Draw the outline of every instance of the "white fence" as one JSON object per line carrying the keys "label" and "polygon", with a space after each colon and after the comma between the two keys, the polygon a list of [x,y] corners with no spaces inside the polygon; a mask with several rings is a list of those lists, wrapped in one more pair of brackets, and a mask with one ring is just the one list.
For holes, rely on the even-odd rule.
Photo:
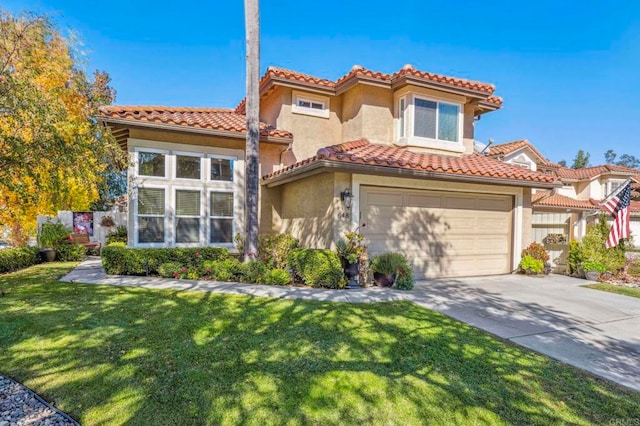
{"label": "white fence", "polygon": [[[89,237],[92,242],[99,242],[104,245],[106,243],[107,235],[111,232],[115,230],[117,226],[127,226],[127,212],[93,212],[93,236]],[[39,230],[42,225],[48,221],[56,222],[60,222],[68,228],[73,229],[73,211],[58,211],[57,217],[53,216],[37,216],[37,229]],[[116,225],[112,227],[104,227],[100,225],[104,216],[110,216]]]}

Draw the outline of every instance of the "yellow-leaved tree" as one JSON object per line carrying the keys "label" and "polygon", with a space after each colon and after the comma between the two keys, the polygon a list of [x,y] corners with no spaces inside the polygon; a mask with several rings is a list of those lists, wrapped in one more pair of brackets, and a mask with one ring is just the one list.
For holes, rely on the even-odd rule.
{"label": "yellow-leaved tree", "polygon": [[114,100],[115,92],[109,85],[110,78],[106,72],[96,71],[90,79],[82,70],[71,39],[63,36],[47,17],[24,13],[16,16],[0,9],[0,231],[10,228],[12,239],[19,244],[35,231],[36,214],[54,214],[58,210],[85,210],[100,197],[99,193],[108,172],[123,165],[125,156],[108,132],[104,133],[94,118],[100,106],[109,104]]}

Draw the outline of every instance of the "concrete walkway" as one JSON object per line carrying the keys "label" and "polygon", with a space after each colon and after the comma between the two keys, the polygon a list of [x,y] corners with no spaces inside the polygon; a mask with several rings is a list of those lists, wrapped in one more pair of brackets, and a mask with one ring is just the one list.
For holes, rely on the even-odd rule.
{"label": "concrete walkway", "polygon": [[376,287],[353,290],[329,290],[205,281],[180,280],[145,277],[108,276],[104,272],[98,259],[89,259],[65,277],[61,281],[161,289],[189,290],[293,299],[362,303],[407,300],[436,311],[546,355],[631,388],[640,392],[640,299],[580,287],[589,282],[560,275],[538,278],[516,275],[419,281],[412,291],[391,290]]}

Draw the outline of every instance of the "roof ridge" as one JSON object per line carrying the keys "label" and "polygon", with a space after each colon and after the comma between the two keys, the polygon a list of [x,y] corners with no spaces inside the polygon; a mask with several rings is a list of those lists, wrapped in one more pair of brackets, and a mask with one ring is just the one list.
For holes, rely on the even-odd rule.
{"label": "roof ridge", "polygon": [[125,111],[129,112],[134,111],[153,111],[176,112],[235,112],[233,108],[211,107],[176,107],[157,105],[108,105],[106,106],[102,106],[98,109],[106,111]]}

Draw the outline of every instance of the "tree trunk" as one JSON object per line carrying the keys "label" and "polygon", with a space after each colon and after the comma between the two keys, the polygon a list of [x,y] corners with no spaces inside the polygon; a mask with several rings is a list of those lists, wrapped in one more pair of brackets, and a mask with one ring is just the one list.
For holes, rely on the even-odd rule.
{"label": "tree trunk", "polygon": [[258,202],[259,180],[259,68],[259,11],[258,0],[245,0],[246,57],[246,117],[247,131],[246,138],[245,201],[245,219],[246,232],[244,253],[246,259],[250,259],[253,255],[257,255],[258,235]]}

